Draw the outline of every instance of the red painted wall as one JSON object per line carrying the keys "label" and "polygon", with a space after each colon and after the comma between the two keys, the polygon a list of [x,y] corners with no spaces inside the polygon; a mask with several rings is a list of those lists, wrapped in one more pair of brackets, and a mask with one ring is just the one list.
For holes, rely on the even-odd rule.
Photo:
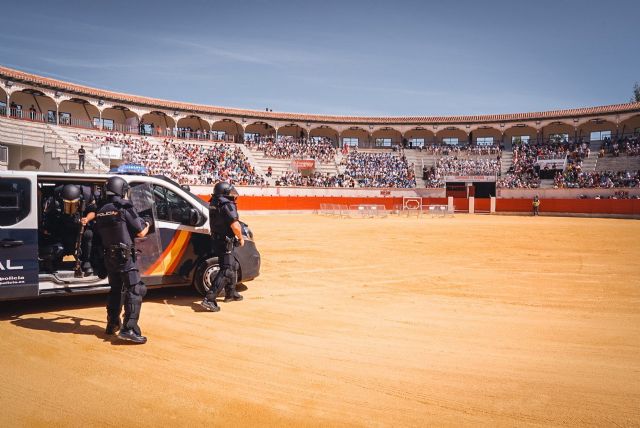
{"label": "red painted wall", "polygon": [[[238,209],[243,210],[319,210],[321,204],[355,205],[362,204],[369,204],[384,205],[388,210],[402,205],[403,199],[395,197],[361,198],[337,197],[307,197],[249,196],[241,196],[238,200]],[[621,200],[604,199],[600,200],[588,199],[541,199],[540,212],[555,213],[613,214],[640,215],[640,200],[631,199]],[[497,198],[496,203],[496,212],[532,212],[532,199],[501,199]],[[460,212],[468,211],[469,201],[465,198],[454,198],[455,210]],[[483,211],[489,211],[489,199],[475,199],[476,209]],[[447,204],[447,198],[423,198],[423,205],[436,204]],[[202,199],[209,201],[210,195],[201,195]]]}
{"label": "red painted wall", "polygon": [[[541,199],[540,212],[559,213],[611,214],[640,215],[640,200],[630,199],[615,200],[611,199],[603,199],[599,200],[591,199]],[[532,199],[496,199],[496,212],[532,212]]]}

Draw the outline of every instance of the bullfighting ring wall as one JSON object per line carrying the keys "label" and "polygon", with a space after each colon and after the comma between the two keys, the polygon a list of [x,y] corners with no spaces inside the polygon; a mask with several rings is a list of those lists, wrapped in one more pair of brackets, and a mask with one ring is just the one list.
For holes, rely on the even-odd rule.
{"label": "bullfighting ring wall", "polygon": [[[640,188],[592,189],[499,189],[494,203],[490,199],[458,198],[447,198],[445,189],[367,189],[333,188],[275,187],[236,186],[240,195],[238,206],[241,211],[319,211],[323,205],[330,204],[350,206],[367,204],[372,205],[384,205],[387,210],[399,209],[408,198],[420,198],[422,206],[453,203],[457,212],[467,212],[486,213],[492,211],[496,213],[530,213],[532,209],[532,199],[536,194],[541,199],[540,213],[565,214],[601,216],[612,216],[640,218],[640,199],[594,199],[598,196],[605,198],[621,191],[628,192],[629,196],[640,196]],[[210,199],[212,188],[205,186],[193,186],[192,191],[206,200]],[[589,199],[579,199],[584,195]]]}

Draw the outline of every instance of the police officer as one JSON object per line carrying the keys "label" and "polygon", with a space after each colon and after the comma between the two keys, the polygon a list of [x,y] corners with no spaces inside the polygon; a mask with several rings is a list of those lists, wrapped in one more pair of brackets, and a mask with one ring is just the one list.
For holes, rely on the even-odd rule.
{"label": "police officer", "polygon": [[210,223],[213,251],[218,258],[219,270],[213,281],[210,289],[201,304],[208,311],[216,312],[220,310],[216,302],[216,296],[225,288],[225,302],[242,300],[243,298],[236,290],[236,284],[237,280],[236,273],[239,266],[234,254],[234,247],[244,245],[244,240],[235,201],[238,195],[237,191],[230,183],[220,182],[215,185],[210,207]]}
{"label": "police officer", "polygon": [[[146,337],[142,336],[138,323],[143,298],[146,293],[146,288],[141,279],[136,262],[136,256],[134,242],[134,237],[143,237],[148,233],[150,224],[139,216],[131,202],[126,199],[129,191],[128,183],[122,177],[114,176],[108,179],[104,189],[105,203],[97,210],[95,232],[99,237],[104,257],[104,263],[111,288],[109,293],[107,307],[107,325],[105,333],[112,336],[119,330],[118,338],[140,344],[146,343]],[[120,314],[124,303],[124,323],[121,325]]]}
{"label": "police officer", "polygon": [[[44,233],[48,235],[48,241],[59,242],[64,246],[64,255],[73,255],[80,258],[81,265],[80,275],[90,276],[94,273],[90,262],[91,247],[93,238],[92,224],[97,207],[95,195],[90,186],[71,184],[56,187],[54,195],[45,201],[44,214]],[[76,247],[80,238],[79,255]]]}

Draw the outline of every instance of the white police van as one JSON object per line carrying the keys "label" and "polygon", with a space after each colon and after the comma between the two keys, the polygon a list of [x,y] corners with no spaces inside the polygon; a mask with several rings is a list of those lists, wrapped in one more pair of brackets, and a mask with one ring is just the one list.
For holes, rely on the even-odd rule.
{"label": "white police van", "polygon": [[[90,186],[98,193],[110,175],[106,174],[99,175],[17,171],[1,171],[0,176],[0,300],[29,298],[49,295],[106,292],[108,288],[107,280],[92,276],[76,278],[74,272],[75,259],[69,255],[52,270],[45,267],[49,253],[42,235],[43,202],[56,186],[71,184]],[[131,199],[138,212],[153,217],[154,226],[146,238],[136,238],[136,248],[139,252],[138,264],[143,281],[151,288],[165,286],[191,285],[204,295],[211,285],[212,277],[218,269],[217,259],[211,251],[208,204],[183,186],[163,176],[121,175],[131,185]],[[239,263],[238,282],[250,281],[259,275],[260,257],[248,225],[242,223],[245,246],[236,248]]]}

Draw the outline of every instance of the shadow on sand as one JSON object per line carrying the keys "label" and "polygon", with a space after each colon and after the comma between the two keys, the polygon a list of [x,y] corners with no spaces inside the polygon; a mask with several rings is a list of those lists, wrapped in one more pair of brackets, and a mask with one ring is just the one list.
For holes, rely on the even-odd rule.
{"label": "shadow on sand", "polygon": [[[106,324],[106,308],[104,320],[91,319],[61,314],[56,312],[88,308],[104,307],[106,303],[106,295],[102,294],[80,296],[58,296],[38,299],[15,301],[0,302],[0,321],[7,321],[18,327],[34,330],[50,331],[55,333],[91,335],[115,345],[126,345],[132,343],[120,340],[115,336],[106,335],[104,331]],[[201,298],[191,287],[176,287],[172,288],[154,289],[149,291],[144,300],[146,302],[153,302],[188,307],[197,312],[205,311],[200,305]],[[237,291],[246,291],[247,287],[243,284],[238,284]],[[39,315],[38,317],[30,317],[27,315]]]}

